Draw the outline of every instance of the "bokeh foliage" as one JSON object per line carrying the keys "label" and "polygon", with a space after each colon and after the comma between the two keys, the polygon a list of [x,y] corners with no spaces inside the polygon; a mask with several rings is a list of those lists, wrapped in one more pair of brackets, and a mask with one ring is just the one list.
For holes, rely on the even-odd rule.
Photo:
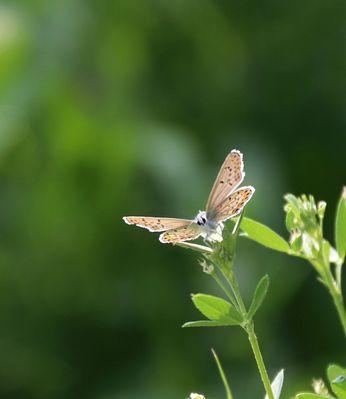
{"label": "bokeh foliage", "polygon": [[[0,397],[12,399],[125,398],[183,398],[190,391],[204,391],[210,398],[224,395],[209,350],[213,345],[222,356],[236,396],[243,399],[261,397],[262,389],[244,337],[236,332],[183,330],[179,326],[196,315],[189,301],[189,293],[201,291],[210,283],[196,266],[195,254],[159,244],[155,237],[122,224],[123,214],[154,214],[189,217],[202,208],[219,165],[229,150],[235,147],[245,153],[247,181],[258,189],[247,213],[284,235],[283,194],[307,192],[327,201],[326,234],[333,235],[332,218],[342,185],[346,183],[345,156],[346,134],[345,22],[346,8],[345,1],[275,1],[147,0],[56,1],[4,1],[0,7],[0,235]],[[328,296],[304,263],[244,241],[239,246],[236,268],[248,300],[259,277],[268,272],[272,285],[257,322],[266,361],[272,375],[282,367],[286,368],[285,398],[302,389],[331,362],[345,364],[344,340]]]}

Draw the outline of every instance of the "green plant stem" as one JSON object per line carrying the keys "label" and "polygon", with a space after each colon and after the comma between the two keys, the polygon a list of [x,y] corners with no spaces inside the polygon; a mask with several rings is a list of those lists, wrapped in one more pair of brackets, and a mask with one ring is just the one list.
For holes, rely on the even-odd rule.
{"label": "green plant stem", "polygon": [[345,336],[346,334],[346,313],[344,305],[343,296],[342,297],[341,287],[338,286],[334,280],[333,276],[331,274],[330,268],[329,268],[325,271],[324,278],[325,282],[331,295],[338,314]]}
{"label": "green plant stem", "polygon": [[234,297],[222,280],[220,278],[215,270],[214,271],[210,273],[220,287],[225,293],[226,295],[230,300],[235,307],[237,304]]}
{"label": "green plant stem", "polygon": [[233,271],[233,266],[235,255],[236,243],[236,239],[239,233],[239,229],[243,214],[242,212],[236,223],[232,232],[233,243],[230,265],[227,267],[221,267],[214,262],[213,263],[220,271],[229,285],[230,291],[219,279],[215,279],[222,289],[226,292],[228,292],[227,296],[230,298],[234,296],[236,303],[232,302],[239,310],[246,321],[243,325],[244,330],[247,332],[249,341],[252,348],[259,372],[266,392],[269,399],[275,399],[273,393],[268,375],[255,333],[253,320],[248,320],[247,310],[242,299],[239,287],[236,277]]}
{"label": "green plant stem", "polygon": [[[245,324],[244,328],[248,335],[248,337],[257,365],[264,387],[269,399],[275,399],[272,390],[269,377],[264,363],[263,357],[261,353],[256,334],[255,335],[254,324],[252,319]],[[234,293],[241,312],[246,319],[247,316],[246,309],[240,293],[239,286],[233,272],[232,274],[231,272],[229,281],[233,288]]]}
{"label": "green plant stem", "polygon": [[246,329],[248,336],[256,361],[262,381],[269,399],[275,399],[272,390],[269,378],[259,346],[258,342],[257,337],[254,330],[253,322],[250,322]]}
{"label": "green plant stem", "polygon": [[342,326],[344,333],[346,337],[346,312],[342,293],[341,282],[341,265],[336,265],[336,280],[331,271],[331,267],[330,263],[323,260],[323,256],[315,260],[310,260],[310,262],[318,272],[320,276],[320,281],[325,285],[329,292],[332,298],[339,317],[340,322]]}
{"label": "green plant stem", "polygon": [[342,261],[339,261],[336,265],[336,269],[335,274],[336,272],[336,282],[341,292],[342,288]]}
{"label": "green plant stem", "polygon": [[331,293],[335,305],[343,328],[344,333],[346,336],[346,314],[344,306],[343,298],[340,292],[335,292],[334,289]]}
{"label": "green plant stem", "polygon": [[[272,390],[269,378],[259,346],[257,338],[255,332],[254,328],[254,324],[252,320],[246,322],[243,326],[244,330],[247,332],[249,341],[252,348],[259,372],[266,392],[269,399],[275,399]],[[233,272],[229,272],[228,274],[224,273],[224,275],[231,288],[236,300],[236,304],[244,319],[247,320],[247,313],[246,308],[242,299],[238,283],[235,276]],[[223,285],[219,284],[224,291],[230,291]],[[227,296],[229,297],[232,296],[231,292],[228,292]],[[216,280],[218,283],[220,281]]]}
{"label": "green plant stem", "polygon": [[231,286],[240,310],[244,318],[248,317],[247,316],[247,313],[246,308],[242,299],[238,283],[236,278],[234,272],[230,272],[227,277],[227,279],[230,285]]}

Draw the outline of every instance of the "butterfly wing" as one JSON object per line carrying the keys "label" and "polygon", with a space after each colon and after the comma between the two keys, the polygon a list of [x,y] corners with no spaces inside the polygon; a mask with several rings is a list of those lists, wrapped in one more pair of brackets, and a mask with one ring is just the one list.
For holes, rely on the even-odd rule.
{"label": "butterfly wing", "polygon": [[220,222],[225,221],[236,216],[240,214],[243,209],[252,196],[255,191],[254,187],[250,186],[244,186],[237,190],[232,193],[211,211],[208,218],[216,222]]}
{"label": "butterfly wing", "polygon": [[191,220],[183,219],[159,217],[153,217],[131,216],[123,217],[123,219],[127,224],[131,225],[135,225],[139,227],[144,228],[152,232],[160,232],[169,230],[176,229],[190,225],[192,222]]}
{"label": "butterfly wing", "polygon": [[228,155],[225,160],[221,168],[215,181],[207,202],[206,209],[207,214],[218,206],[233,190],[237,188],[244,178],[245,174],[243,170],[243,156],[241,152],[237,150],[232,150]]}
{"label": "butterfly wing", "polygon": [[202,228],[197,224],[193,222],[186,226],[166,231],[165,233],[161,234],[159,238],[160,242],[165,243],[173,243],[171,244],[182,242],[194,240],[200,236],[202,232]]}

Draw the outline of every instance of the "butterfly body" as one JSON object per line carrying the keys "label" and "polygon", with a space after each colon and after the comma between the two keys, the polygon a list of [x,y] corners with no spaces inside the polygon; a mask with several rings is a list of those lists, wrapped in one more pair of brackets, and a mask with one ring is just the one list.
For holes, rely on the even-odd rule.
{"label": "butterfly body", "polygon": [[222,233],[224,226],[223,222],[240,214],[243,209],[252,196],[255,190],[252,186],[246,186],[238,188],[239,184],[243,181],[245,174],[243,170],[243,154],[236,150],[232,150],[227,156],[214,183],[208,199],[205,211],[200,211],[193,220],[161,217],[131,216],[122,218],[126,223],[144,228],[152,232],[163,232],[158,239],[163,243],[177,243],[187,241],[194,240],[201,236],[207,241],[216,242],[222,241]]}
{"label": "butterfly body", "polygon": [[206,241],[217,242],[221,242],[222,240],[222,233],[224,226],[225,225],[221,222],[217,222],[213,220],[207,218],[207,213],[204,211],[199,211],[194,221],[201,229],[201,235]]}

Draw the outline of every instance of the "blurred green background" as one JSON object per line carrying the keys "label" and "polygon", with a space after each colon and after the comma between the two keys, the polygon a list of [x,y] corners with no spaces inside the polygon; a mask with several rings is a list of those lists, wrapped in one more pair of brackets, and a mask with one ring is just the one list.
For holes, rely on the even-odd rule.
{"label": "blurred green background", "polygon": [[[346,134],[346,1],[261,1],[183,0],[18,1],[2,1],[0,8],[0,398],[13,399],[167,399],[184,398],[191,392],[203,392],[209,399],[225,397],[210,351],[211,346],[220,354],[237,399],[263,398],[263,391],[245,334],[236,329],[180,329],[182,323],[199,317],[188,296],[192,292],[220,292],[196,264],[197,256],[189,251],[160,244],[155,235],[124,225],[120,216],[131,214],[190,217],[203,208],[214,177],[228,151],[235,147],[245,153],[246,181],[258,190],[246,213],[284,234],[283,194],[307,192],[327,201],[326,236],[333,239],[333,219],[337,198],[346,179],[345,156]],[[271,278],[270,292],[257,318],[257,330],[271,377],[283,366],[286,371],[283,399],[291,397],[298,389],[309,389],[311,378],[322,376],[329,361],[346,364],[344,339],[331,300],[307,264],[242,239],[239,244],[236,268],[247,303],[259,277],[268,272]]]}

